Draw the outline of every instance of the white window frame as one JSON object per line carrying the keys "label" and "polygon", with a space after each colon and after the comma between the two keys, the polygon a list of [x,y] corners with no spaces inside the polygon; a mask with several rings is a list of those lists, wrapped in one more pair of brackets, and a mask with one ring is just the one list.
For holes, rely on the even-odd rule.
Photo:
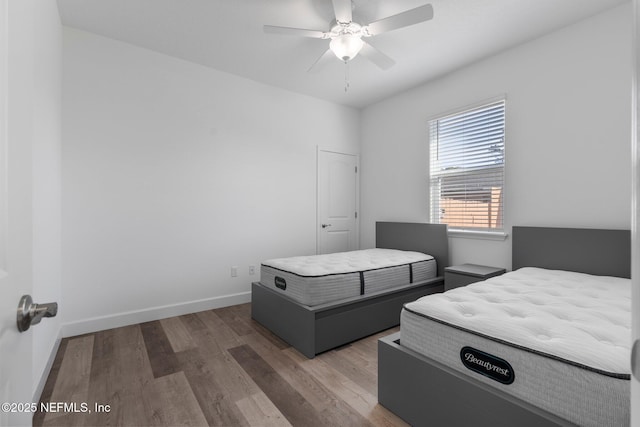
{"label": "white window frame", "polygon": [[430,222],[437,223],[441,223],[440,210],[439,206],[434,203],[433,185],[436,178],[444,176],[444,174],[432,174],[432,169],[437,164],[434,160],[438,154],[438,148],[433,144],[432,137],[432,127],[435,122],[447,119],[453,116],[462,115],[474,110],[480,110],[493,104],[502,103],[504,110],[504,128],[502,154],[502,166],[501,215],[502,219],[501,224],[501,228],[491,228],[456,226],[448,225],[448,234],[452,237],[458,237],[475,238],[497,240],[504,240],[507,236],[505,229],[505,195],[506,181],[505,177],[506,167],[506,111],[507,107],[506,96],[503,95],[454,110],[433,117],[428,120],[428,129],[427,129],[429,144],[430,159],[429,166],[429,180]]}

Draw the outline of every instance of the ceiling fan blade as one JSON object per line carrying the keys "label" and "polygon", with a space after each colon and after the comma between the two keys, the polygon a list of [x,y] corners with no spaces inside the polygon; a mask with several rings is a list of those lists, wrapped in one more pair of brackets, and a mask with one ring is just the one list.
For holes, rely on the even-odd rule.
{"label": "ceiling fan blade", "polygon": [[395,61],[365,41],[359,54],[370,60],[383,70],[386,70],[392,67],[395,63]]}
{"label": "ceiling fan blade", "polygon": [[313,38],[325,38],[325,32],[317,30],[313,30],[303,29],[288,27],[284,27],[268,25],[264,25],[263,29],[265,33],[290,35],[306,37]]}
{"label": "ceiling fan blade", "polygon": [[351,0],[332,0],[334,10],[337,22],[348,23],[352,22],[352,7]]}
{"label": "ceiling fan blade", "polygon": [[374,22],[368,25],[368,31],[372,36],[404,27],[427,21],[433,18],[434,14],[432,5],[428,4],[427,5],[421,6]]}
{"label": "ceiling fan blade", "polygon": [[332,58],[335,58],[335,54],[329,49],[327,49],[312,65],[306,72],[313,73],[320,71],[327,63],[331,61]]}

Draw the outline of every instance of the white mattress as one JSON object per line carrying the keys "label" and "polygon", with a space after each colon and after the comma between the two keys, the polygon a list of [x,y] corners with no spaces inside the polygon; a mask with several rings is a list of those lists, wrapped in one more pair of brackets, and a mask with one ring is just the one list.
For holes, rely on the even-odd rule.
{"label": "white mattress", "polygon": [[[595,276],[580,273],[534,268],[524,268],[519,270],[440,294],[435,294],[407,304],[401,314],[401,344],[577,424],[599,426],[629,424],[631,285],[629,279]],[[512,367],[516,377],[512,384],[506,385],[467,369],[461,361],[461,347],[471,347],[507,361]]]}
{"label": "white mattress", "polygon": [[436,277],[437,273],[436,261],[432,256],[418,252],[377,248],[363,250],[311,256],[302,256],[267,260],[262,263],[260,283],[303,304],[312,306],[365,294],[379,292],[396,287],[420,282]]}

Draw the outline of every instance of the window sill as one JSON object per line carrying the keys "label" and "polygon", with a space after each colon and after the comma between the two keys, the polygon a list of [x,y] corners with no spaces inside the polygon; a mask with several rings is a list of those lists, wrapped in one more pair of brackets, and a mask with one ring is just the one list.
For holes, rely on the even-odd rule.
{"label": "window sill", "polygon": [[449,237],[460,238],[466,238],[486,240],[504,241],[508,235],[505,231],[483,231],[467,230],[451,228],[447,232]]}

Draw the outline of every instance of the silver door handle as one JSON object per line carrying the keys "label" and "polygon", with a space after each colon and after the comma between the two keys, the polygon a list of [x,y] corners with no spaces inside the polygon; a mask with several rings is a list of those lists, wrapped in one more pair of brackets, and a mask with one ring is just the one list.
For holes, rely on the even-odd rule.
{"label": "silver door handle", "polygon": [[331,224],[323,224],[321,225],[323,229],[324,228],[332,226]]}
{"label": "silver door handle", "polygon": [[39,324],[43,317],[55,317],[58,309],[58,305],[56,302],[41,304],[34,304],[31,295],[23,295],[19,303],[17,311],[17,326],[19,331],[23,332],[29,329],[31,325]]}

